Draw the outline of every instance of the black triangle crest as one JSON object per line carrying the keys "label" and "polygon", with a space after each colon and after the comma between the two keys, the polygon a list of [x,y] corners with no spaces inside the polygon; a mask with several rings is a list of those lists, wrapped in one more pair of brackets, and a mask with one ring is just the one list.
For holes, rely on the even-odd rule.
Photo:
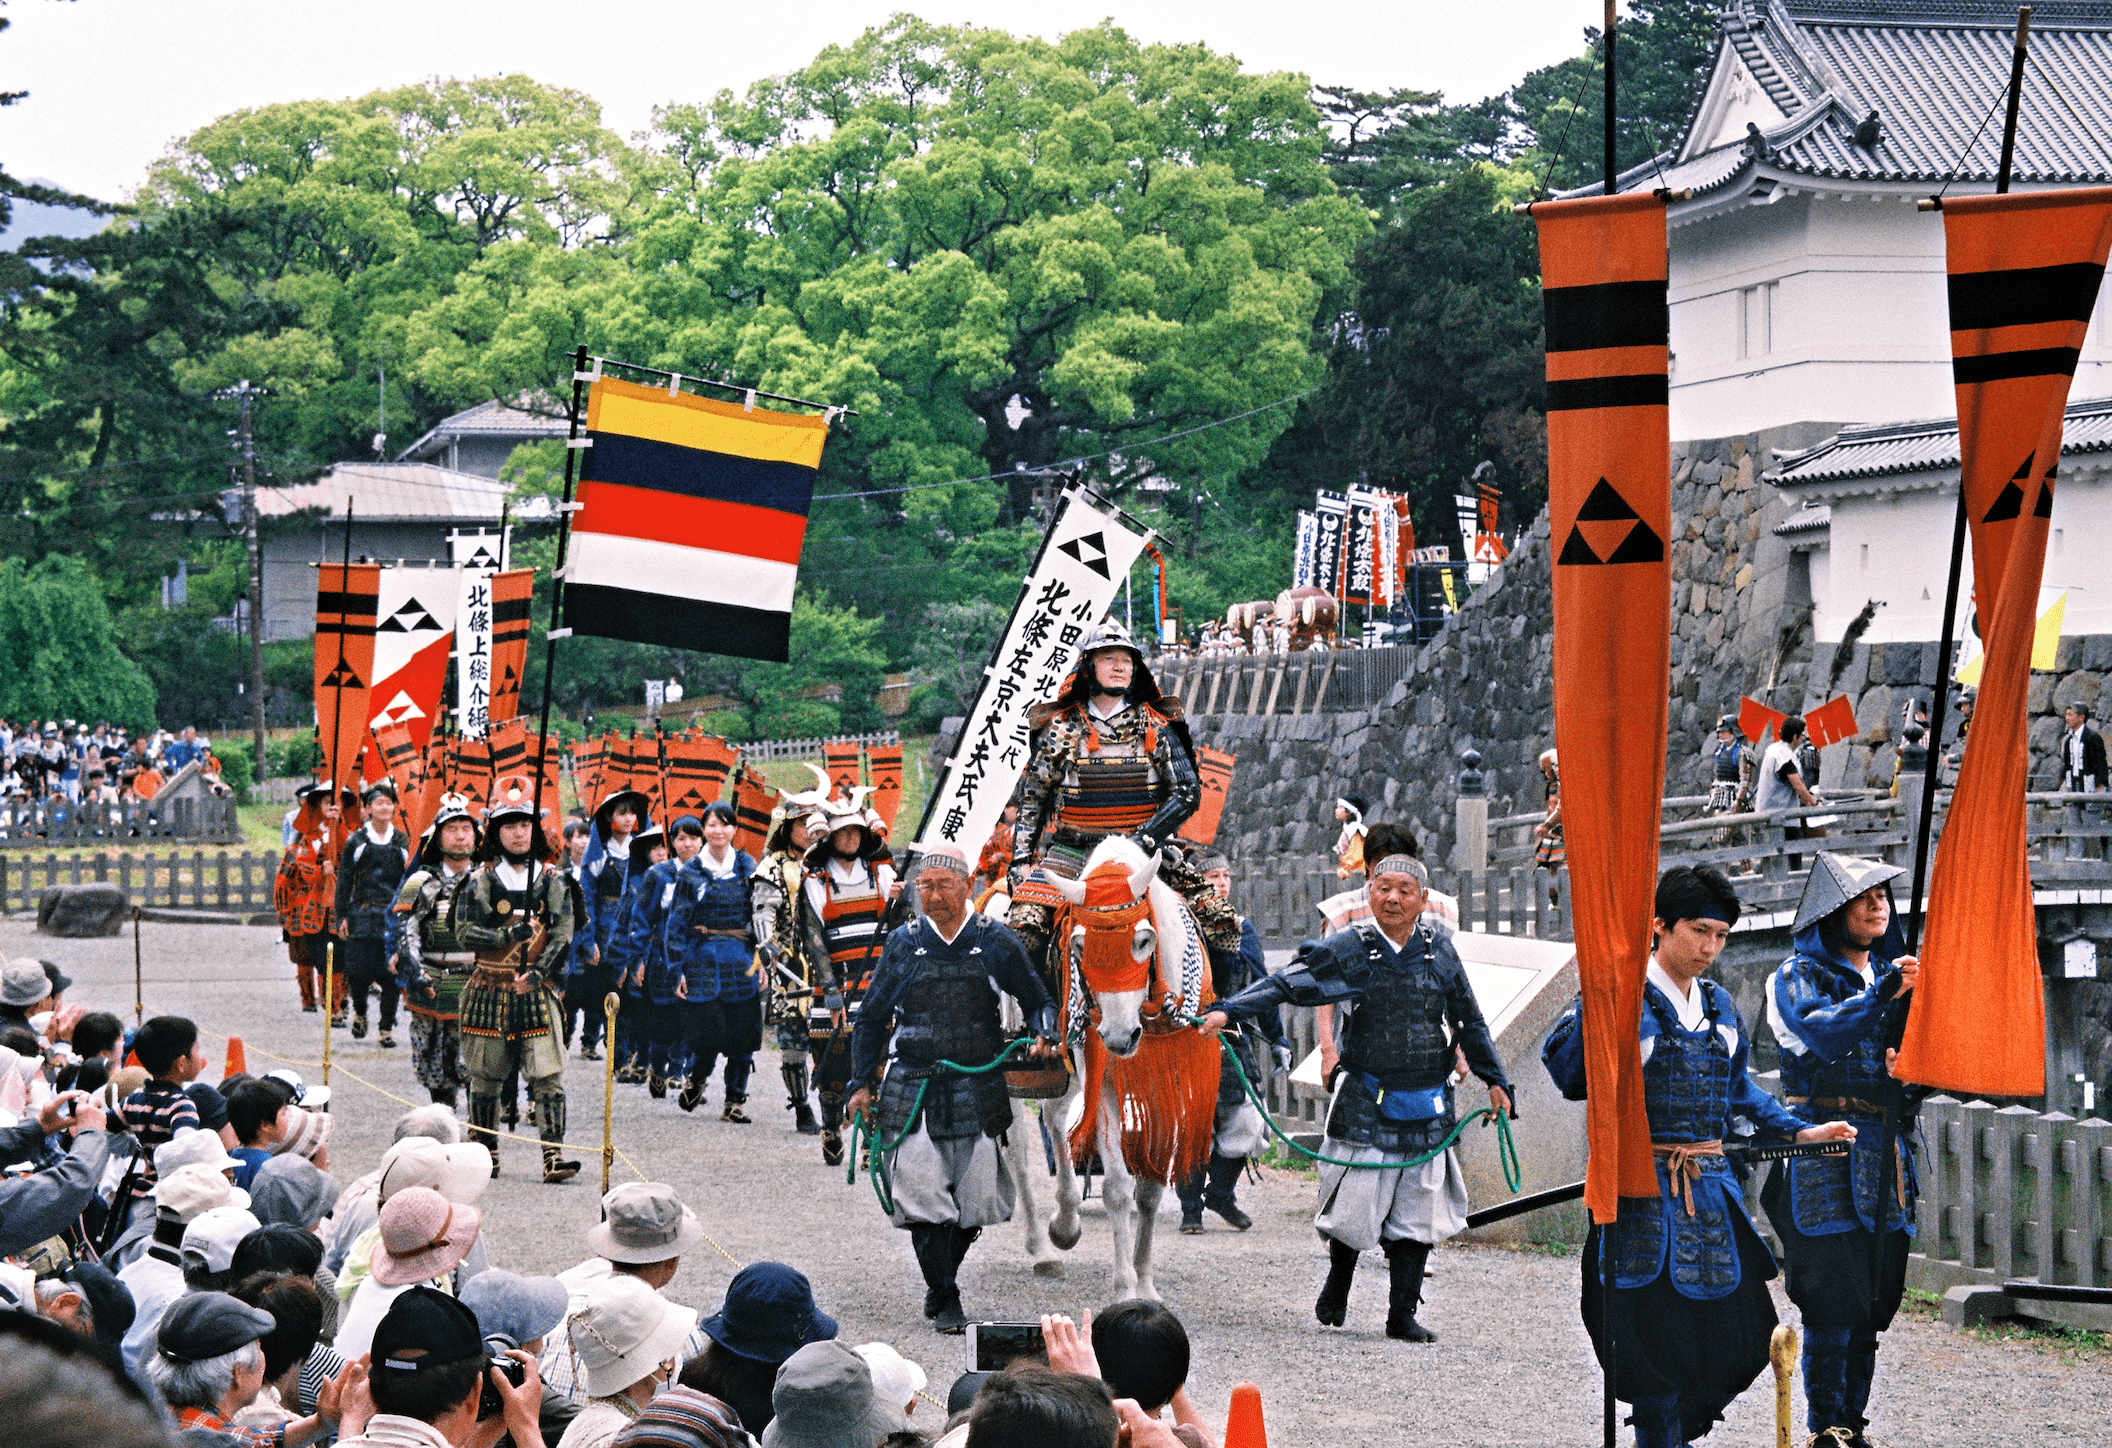
{"label": "black triangle crest", "polygon": [[2013,479],[2005,486],[1983,518],[1984,523],[2015,520],[2021,515],[2024,500],[2022,491]]}
{"label": "black triangle crest", "polygon": [[366,687],[346,662],[340,661],[322,681],[325,687],[341,687],[358,689]]}
{"label": "black triangle crest", "polygon": [[1633,530],[1607,560],[1607,564],[1656,563],[1664,561],[1665,555],[1663,541],[1646,523],[1638,520]]}
{"label": "black triangle crest", "polygon": [[1597,483],[1576,515],[1576,521],[1605,521],[1637,519],[1639,516],[1603,476]]}
{"label": "black triangle crest", "polygon": [[2013,476],[2016,480],[2023,480],[2031,477],[2036,455],[2035,451],[2028,455],[2017,471]]}
{"label": "black triangle crest", "polygon": [[2057,476],[2057,467],[2049,470],[2041,482],[2040,490],[2033,511],[2033,517],[2048,518],[2052,517],[2054,484]]}
{"label": "black triangle crest", "polygon": [[1059,544],[1058,549],[1106,579],[1111,577],[1107,564],[1107,553],[1103,532],[1096,531]]}
{"label": "black triangle crest", "polygon": [[1591,549],[1579,529],[1573,527],[1557,560],[1557,565],[1596,565],[1603,562]]}

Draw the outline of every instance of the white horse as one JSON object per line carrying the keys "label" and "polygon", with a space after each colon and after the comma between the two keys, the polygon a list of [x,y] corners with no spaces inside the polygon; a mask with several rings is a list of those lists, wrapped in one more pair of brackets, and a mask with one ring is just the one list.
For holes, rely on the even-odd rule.
{"label": "white horse", "polygon": [[1116,1297],[1158,1298],[1151,1272],[1153,1223],[1164,1189],[1207,1161],[1214,1121],[1218,1048],[1182,1021],[1208,1004],[1208,964],[1194,918],[1177,892],[1157,879],[1158,860],[1117,836],[1096,846],[1077,880],[1040,877],[1066,903],[1056,922],[1063,929],[1066,966],[1060,1012],[1075,1071],[1050,1125],[1064,1132],[1056,1147],[1056,1213],[1044,1221],[1031,1182],[1041,1169],[1032,1114],[1017,1102],[1005,1149],[1019,1194],[1027,1250],[1037,1275],[1062,1276],[1065,1252],[1081,1238],[1080,1192],[1071,1159],[1073,1149],[1096,1152],[1104,1170],[1103,1201],[1113,1232]]}

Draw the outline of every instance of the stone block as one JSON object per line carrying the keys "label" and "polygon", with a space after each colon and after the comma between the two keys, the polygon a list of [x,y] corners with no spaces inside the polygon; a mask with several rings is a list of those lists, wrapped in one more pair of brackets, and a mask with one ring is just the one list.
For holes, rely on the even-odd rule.
{"label": "stone block", "polygon": [[38,904],[36,929],[41,933],[66,938],[92,938],[118,935],[131,907],[127,893],[117,885],[105,883],[54,885],[42,892]]}
{"label": "stone block", "polygon": [[1942,1309],[1945,1323],[1955,1329],[1964,1329],[1978,1326],[1986,1322],[2017,1317],[2016,1303],[1997,1286],[1961,1285],[1946,1290]]}
{"label": "stone block", "polygon": [[2050,672],[2034,672],[2031,676],[2027,691],[2027,712],[2033,715],[2046,714],[2054,708],[2054,685],[2058,676]]}
{"label": "stone block", "polygon": [[2112,672],[2112,635],[2088,635],[2081,639],[2082,648],[2077,667],[2098,672]]}
{"label": "stone block", "polygon": [[1754,572],[1752,565],[1748,563],[1737,571],[1734,577],[1734,587],[1738,590],[1743,591],[1750,585]]}
{"label": "stone block", "polygon": [[[1883,669],[1881,682],[1894,685],[1913,685],[1923,682],[1922,653],[1920,646],[1915,644],[1886,644],[1875,647],[1882,651]],[[1874,681],[1879,679],[1879,662],[1874,652],[1871,667],[1871,676]]]}
{"label": "stone block", "polygon": [[2061,676],[2054,691],[2053,707],[2062,710],[2071,702],[2080,701],[2089,706],[2093,717],[2096,715],[2103,681],[2099,675],[2078,671]]}

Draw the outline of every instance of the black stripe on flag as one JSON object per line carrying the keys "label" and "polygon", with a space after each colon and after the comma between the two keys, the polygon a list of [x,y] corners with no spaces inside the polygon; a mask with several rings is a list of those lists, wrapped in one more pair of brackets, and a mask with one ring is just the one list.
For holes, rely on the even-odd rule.
{"label": "black stripe on flag", "polygon": [[626,435],[595,432],[585,468],[585,480],[656,490],[762,507],[807,516],[817,470],[793,463],[758,460]]}
{"label": "black stripe on flag", "polygon": [[2078,363],[2079,348],[2045,348],[2003,352],[1954,359],[1954,382],[1963,385],[2030,377],[2058,375],[2073,377]]}
{"label": "black stripe on flag", "polygon": [[1555,411],[1616,407],[1667,406],[1669,398],[1668,376],[1662,373],[1653,373],[1551,381],[1547,383],[1546,411]]}
{"label": "black stripe on flag", "polygon": [[1638,346],[1665,346],[1669,340],[1668,281],[1660,279],[1547,289],[1543,294],[1546,341],[1545,350],[1550,353]]}
{"label": "black stripe on flag", "polygon": [[342,615],[374,617],[378,614],[379,594],[350,593],[324,590],[317,593],[317,615]]}
{"label": "black stripe on flag", "polygon": [[788,662],[790,614],[593,584],[568,584],[564,591],[564,625],[580,634],[621,639],[638,643],[775,662]]}
{"label": "black stripe on flag", "polygon": [[494,599],[491,609],[491,615],[494,626],[512,622],[525,622],[531,617],[532,598],[526,595],[516,598]]}
{"label": "black stripe on flag", "polygon": [[1949,275],[1947,279],[1951,330],[1977,330],[2055,322],[2086,322],[2090,319],[2104,268],[2088,262],[2058,265]]}

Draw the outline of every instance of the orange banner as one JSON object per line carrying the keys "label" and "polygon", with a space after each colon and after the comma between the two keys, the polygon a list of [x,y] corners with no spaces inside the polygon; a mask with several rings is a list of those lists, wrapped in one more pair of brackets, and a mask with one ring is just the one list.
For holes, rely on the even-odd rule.
{"label": "orange banner", "polygon": [[493,724],[512,719],[517,715],[527,655],[534,574],[533,568],[495,573],[491,581],[492,614],[491,679],[488,720]]}
{"label": "orange banner", "polygon": [[591,813],[604,797],[603,781],[607,760],[609,741],[606,737],[575,742],[570,747],[574,763],[574,780],[582,810]]}
{"label": "orange banner", "polygon": [[734,778],[734,800],[737,819],[737,832],[734,845],[760,859],[773,810],[778,802],[779,792],[744,767]]}
{"label": "orange banner", "polygon": [[383,726],[375,737],[376,750],[382,770],[392,778],[396,786],[399,805],[397,824],[415,842],[429,816],[422,812],[424,789],[424,753],[407,724],[398,723]]}
{"label": "orange banner", "polygon": [[1949,199],[1943,206],[1964,503],[1972,538],[1975,598],[1986,648],[1979,693],[1956,787],[1932,868],[1919,978],[1897,1064],[1902,1077],[1958,1094],[2029,1096],[2045,1091],[2044,1004],[2026,840],[2030,660],[2068,396],[2112,241],[2112,187]]}
{"label": "orange banner", "polygon": [[826,743],[823,749],[825,770],[831,780],[833,796],[848,798],[854,790],[863,783],[859,747],[856,743]]}
{"label": "orange banner", "polygon": [[867,763],[874,791],[869,803],[892,831],[902,803],[903,757],[901,745],[874,745],[867,750]]}
{"label": "orange banner", "polygon": [[1778,729],[1787,716],[1782,712],[1771,708],[1748,697],[1741,697],[1738,720],[1740,730],[1751,743],[1758,745],[1770,729]]}
{"label": "orange banner", "polygon": [[457,739],[450,748],[446,772],[447,789],[466,797],[472,809],[480,818],[489,800],[492,780],[491,749],[488,741],[465,741]]}
{"label": "orange banner", "polygon": [[666,778],[667,808],[670,818],[700,814],[705,806],[721,798],[740,751],[718,736],[685,734],[665,741],[667,761]]}
{"label": "orange banner", "polygon": [[317,600],[314,657],[315,705],[324,776],[339,784],[353,783],[355,762],[366,739],[380,588],[380,565],[321,565],[317,572]]}
{"label": "orange banner", "polygon": [[1804,717],[1812,744],[1822,749],[1836,743],[1854,738],[1861,732],[1853,711],[1852,704],[1846,695],[1839,695],[1817,708],[1807,711]]}
{"label": "orange banner", "polygon": [[1615,1221],[1619,1197],[1655,1197],[1658,1187],[1642,1093],[1638,1024],[1653,914],[1668,721],[1670,479],[1669,474],[1667,244],[1663,201],[1645,193],[1533,205],[1541,252],[1546,343],[1554,627],[1554,712],[1580,983],[1589,1102],[1586,1201],[1597,1223]]}
{"label": "orange banner", "polygon": [[1211,845],[1216,837],[1236,763],[1236,755],[1204,745],[1197,749],[1197,764],[1201,787],[1200,802],[1196,811],[1179,829],[1176,837],[1200,845]]}

